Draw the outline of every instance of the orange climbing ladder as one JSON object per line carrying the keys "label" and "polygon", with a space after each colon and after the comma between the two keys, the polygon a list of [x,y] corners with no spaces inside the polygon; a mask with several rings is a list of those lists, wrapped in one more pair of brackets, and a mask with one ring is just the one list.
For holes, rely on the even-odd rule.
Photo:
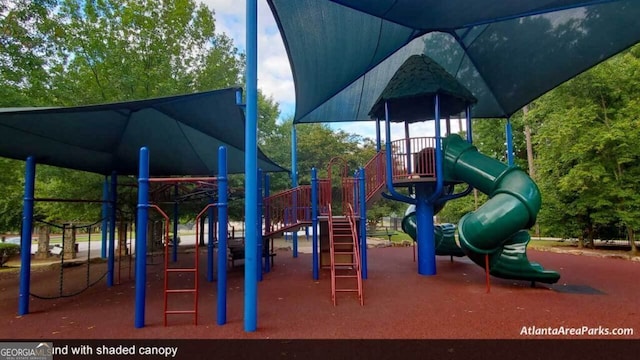
{"label": "orange climbing ladder", "polygon": [[360,305],[364,305],[364,300],[362,278],[360,263],[360,254],[355,217],[352,206],[348,204],[346,214],[344,217],[332,216],[331,205],[328,206],[329,212],[328,218],[329,222],[330,262],[331,280],[331,294],[334,307],[336,304],[336,294],[342,292],[357,293]]}
{"label": "orange climbing ladder", "polygon": [[[164,326],[167,326],[167,321],[168,315],[177,314],[193,314],[194,318],[194,325],[197,325],[198,311],[198,277],[199,251],[196,244],[194,267],[182,268],[170,267],[169,261],[170,255],[169,250],[171,243],[169,235],[169,227],[170,221],[168,216],[156,205],[149,205],[161,213],[165,219],[166,227],[165,231],[164,252]],[[169,294],[184,294],[189,293],[193,294],[193,309],[168,310],[168,306]],[[193,274],[194,279],[192,288],[184,288],[184,287],[173,289],[169,288],[169,277],[173,275],[186,274]],[[198,221],[200,217],[212,204],[200,213],[195,221]],[[198,239],[198,232],[199,226],[196,226],[196,239]]]}

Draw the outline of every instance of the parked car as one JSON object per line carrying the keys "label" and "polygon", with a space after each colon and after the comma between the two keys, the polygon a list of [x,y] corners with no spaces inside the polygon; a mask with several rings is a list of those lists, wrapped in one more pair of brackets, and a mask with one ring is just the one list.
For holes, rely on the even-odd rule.
{"label": "parked car", "polygon": [[21,244],[21,237],[9,237],[4,240],[4,243],[7,243],[19,245]]}

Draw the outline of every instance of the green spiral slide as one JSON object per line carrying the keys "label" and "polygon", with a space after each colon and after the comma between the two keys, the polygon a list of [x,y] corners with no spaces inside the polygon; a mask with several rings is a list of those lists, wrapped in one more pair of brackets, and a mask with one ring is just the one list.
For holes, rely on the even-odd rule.
{"label": "green spiral slide", "polygon": [[484,268],[486,255],[488,255],[490,274],[497,277],[548,283],[556,283],[561,276],[556,272],[543,269],[539,264],[530,262],[527,258],[526,249],[530,237],[526,229],[534,225],[541,203],[541,197],[538,187],[526,173],[517,167],[510,167],[499,161],[478,152],[476,148],[457,135],[451,135],[443,140],[444,156],[444,173],[447,181],[463,181],[489,196],[489,200],[478,209],[463,216],[458,225],[458,233],[461,250],[474,262]]}

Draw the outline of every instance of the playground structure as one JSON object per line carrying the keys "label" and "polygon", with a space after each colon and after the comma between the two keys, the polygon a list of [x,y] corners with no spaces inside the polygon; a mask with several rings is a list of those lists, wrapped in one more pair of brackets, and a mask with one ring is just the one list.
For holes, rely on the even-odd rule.
{"label": "playground structure", "polygon": [[[384,150],[380,143],[380,121],[376,120],[378,153],[358,172],[356,182],[362,182],[362,186],[356,186],[346,170],[342,171],[341,190],[343,208],[350,205],[361,221],[358,233],[360,240],[362,278],[366,280],[366,229],[363,225],[366,218],[366,207],[381,196],[411,204],[412,209],[403,220],[403,229],[413,237],[418,247],[418,273],[422,275],[436,275],[435,255],[467,256],[490,274],[498,277],[548,283],[556,283],[560,277],[556,272],[544,270],[539,264],[529,262],[526,255],[526,246],[529,240],[526,230],[534,224],[540,205],[540,196],[538,188],[525,172],[514,166],[509,166],[479,153],[471,144],[472,136],[470,108],[476,100],[468,91],[437,64],[425,56],[412,56],[398,70],[370,112],[370,116],[385,120],[386,142]],[[265,198],[266,237],[275,236],[286,230],[312,225],[314,242],[313,279],[317,279],[317,227],[313,209],[316,205],[320,220],[328,219],[328,226],[320,226],[321,234],[333,234],[334,215],[330,212],[332,188],[331,169],[333,159],[327,167],[328,179],[317,179],[314,168],[311,186],[302,186]],[[456,244],[451,228],[435,227],[433,217],[449,200],[468,195],[474,187],[490,196],[490,200],[475,212],[468,214],[461,219],[458,228],[460,247]],[[409,123],[433,119],[435,123],[435,137],[410,137]],[[466,141],[450,132],[450,118],[464,111],[466,115],[467,137]],[[405,138],[391,141],[390,121],[405,123]],[[327,253],[332,263],[338,262],[334,242],[329,242],[328,248],[320,241],[320,255]],[[441,118],[446,118],[447,137],[441,135]],[[465,190],[454,194],[455,185],[467,183]],[[318,194],[317,201],[311,194],[315,188]],[[321,257],[320,266],[326,264]],[[332,286],[332,299],[336,296]]]}

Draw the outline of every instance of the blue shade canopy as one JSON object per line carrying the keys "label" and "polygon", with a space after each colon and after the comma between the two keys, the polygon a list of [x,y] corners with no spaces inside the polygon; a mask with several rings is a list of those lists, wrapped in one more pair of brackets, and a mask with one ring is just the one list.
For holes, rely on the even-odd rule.
{"label": "blue shade canopy", "polygon": [[[236,94],[241,88],[230,88],[186,95],[100,105],[60,108],[20,108],[0,109],[0,132],[2,136],[0,143],[0,156],[23,160],[33,155],[38,163],[103,174],[107,175],[114,171],[121,175],[138,175],[139,149],[145,145],[150,150],[150,174],[154,176],[189,175],[209,176],[217,173],[217,154],[219,146],[226,145],[228,157],[228,172],[233,173],[244,173],[244,114],[242,108],[236,104]],[[258,166],[267,172],[286,171],[258,151]]]}
{"label": "blue shade canopy", "polygon": [[327,122],[370,120],[368,113],[397,69],[412,55],[426,55],[439,64],[473,94],[478,101],[473,109],[474,117],[507,117],[552,88],[640,41],[640,0],[530,0],[508,1],[482,0],[380,0],[372,1],[350,0],[268,0],[286,46],[296,86],[296,102],[295,123]]}

